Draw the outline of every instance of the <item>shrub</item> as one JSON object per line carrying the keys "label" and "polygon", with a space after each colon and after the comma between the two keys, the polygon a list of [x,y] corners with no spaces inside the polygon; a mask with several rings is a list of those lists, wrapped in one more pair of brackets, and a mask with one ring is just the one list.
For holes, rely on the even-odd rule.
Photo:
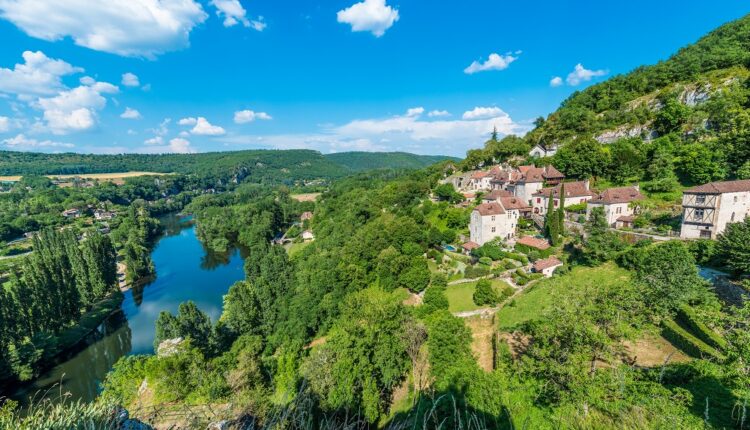
{"label": "shrub", "polygon": [[717,333],[698,320],[698,318],[693,309],[687,305],[682,305],[679,309],[677,315],[679,322],[691,330],[696,337],[712,347],[720,349],[725,349],[727,345],[726,340]]}
{"label": "shrub", "polygon": [[713,348],[691,334],[672,320],[665,320],[662,324],[662,336],[671,342],[688,354],[697,357],[709,357],[723,360],[723,356]]}
{"label": "shrub", "polygon": [[489,266],[491,265],[493,260],[491,258],[487,257],[481,257],[479,260],[479,264],[483,265],[484,266]]}
{"label": "shrub", "polygon": [[489,271],[487,268],[478,266],[467,266],[464,272],[465,277],[471,279],[483,277],[488,275]]}
{"label": "shrub", "polygon": [[475,291],[473,295],[473,300],[475,304],[479,306],[488,305],[496,305],[499,301],[498,295],[492,286],[492,283],[488,280],[481,280],[477,283]]}

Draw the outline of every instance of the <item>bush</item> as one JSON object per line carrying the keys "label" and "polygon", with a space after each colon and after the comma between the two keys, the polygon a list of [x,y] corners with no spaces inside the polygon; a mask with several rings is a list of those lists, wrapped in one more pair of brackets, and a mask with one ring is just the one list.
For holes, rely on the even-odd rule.
{"label": "bush", "polygon": [[492,283],[488,280],[482,280],[477,283],[475,291],[473,295],[473,300],[475,304],[479,306],[488,305],[494,306],[499,302],[499,298],[493,287],[492,288]]}
{"label": "bush", "polygon": [[727,345],[726,340],[717,333],[698,320],[697,316],[692,308],[687,305],[682,305],[679,309],[677,315],[679,322],[692,331],[696,336],[696,337],[712,347],[720,349],[725,349]]}
{"label": "bush", "polygon": [[445,294],[445,286],[431,286],[426,289],[423,300],[423,306],[427,308],[429,313],[433,312],[437,310],[445,309],[447,310],[449,306],[448,300]]}
{"label": "bush", "polygon": [[672,320],[665,320],[662,324],[662,336],[688,354],[697,357],[709,357],[721,360],[724,357],[716,350],[691,334]]}
{"label": "bush", "polygon": [[503,266],[506,270],[515,269],[517,266],[513,259],[508,259],[503,262]]}
{"label": "bush", "polygon": [[466,278],[473,279],[482,277],[486,276],[490,273],[488,269],[483,267],[477,266],[469,266],[465,268],[464,274]]}
{"label": "bush", "polygon": [[488,257],[481,257],[479,260],[479,264],[483,265],[484,266],[489,266],[491,265],[493,260]]}

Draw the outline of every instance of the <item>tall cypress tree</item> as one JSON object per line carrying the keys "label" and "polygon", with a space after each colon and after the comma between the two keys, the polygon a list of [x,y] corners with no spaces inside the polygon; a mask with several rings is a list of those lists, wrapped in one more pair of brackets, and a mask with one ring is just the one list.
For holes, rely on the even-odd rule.
{"label": "tall cypress tree", "polygon": [[565,186],[562,182],[560,189],[560,206],[558,210],[558,234],[560,235],[564,234],[565,230],[565,223],[564,225],[565,217]]}

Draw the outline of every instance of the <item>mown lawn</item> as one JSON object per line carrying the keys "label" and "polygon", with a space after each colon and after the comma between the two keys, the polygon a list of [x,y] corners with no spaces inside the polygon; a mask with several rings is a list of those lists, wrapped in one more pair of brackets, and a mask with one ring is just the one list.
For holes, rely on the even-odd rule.
{"label": "mown lawn", "polygon": [[300,242],[298,243],[292,243],[289,247],[287,251],[290,258],[301,251],[310,244],[313,242]]}
{"label": "mown lawn", "polygon": [[[476,282],[466,283],[447,286],[446,294],[449,304],[449,311],[453,313],[458,312],[462,312],[475,310],[482,307],[475,305],[472,298],[476,288]],[[509,287],[508,284],[501,280],[492,280],[493,286],[499,294],[505,287]]]}
{"label": "mown lawn", "polygon": [[611,262],[598,267],[576,267],[568,274],[558,277],[541,280],[513,300],[513,305],[507,304],[496,314],[496,319],[501,330],[510,330],[521,323],[538,318],[561,296],[571,291],[589,289],[596,289],[612,287],[623,284],[629,280],[630,276],[628,271],[618,267]]}

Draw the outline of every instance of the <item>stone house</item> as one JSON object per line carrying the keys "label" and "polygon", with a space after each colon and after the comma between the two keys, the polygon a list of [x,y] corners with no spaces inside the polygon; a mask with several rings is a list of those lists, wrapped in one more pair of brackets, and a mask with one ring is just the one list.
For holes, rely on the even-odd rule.
{"label": "stone house", "polygon": [[[594,197],[594,193],[589,188],[589,180],[584,181],[568,182],[564,184],[565,192],[565,207],[589,201]],[[560,204],[560,195],[562,184],[559,184],[553,187],[544,188],[533,194],[532,198],[533,214],[546,215],[549,199],[552,198],[554,207],[558,208]]]}
{"label": "stone house", "polygon": [[559,267],[563,266],[563,263],[557,258],[555,256],[551,256],[551,257],[544,259],[537,260],[533,265],[533,270],[537,273],[542,273],[546,277],[551,277],[555,270]]}
{"label": "stone house", "polygon": [[618,221],[622,227],[626,222],[632,224],[633,216],[640,212],[640,208],[637,203],[645,198],[640,192],[638,184],[634,186],[611,188],[603,192],[598,194],[588,201],[586,213],[587,219],[590,215],[592,210],[598,207],[602,207],[608,225],[612,227],[618,227]]}
{"label": "stone house", "polygon": [[476,243],[480,246],[496,238],[500,238],[503,240],[509,240],[515,237],[516,229],[518,221],[521,217],[523,212],[531,209],[516,197],[502,197],[497,201],[479,204],[472,212],[470,222],[470,241]]}
{"label": "stone house", "polygon": [[530,151],[528,156],[541,158],[546,157],[550,157],[556,154],[558,147],[557,145],[547,145],[543,144],[536,144]]}
{"label": "stone house", "polygon": [[729,223],[740,222],[750,215],[750,180],[712,182],[684,190],[682,203],[683,209],[682,223],[680,237],[684,239],[716,239],[724,230]]}

